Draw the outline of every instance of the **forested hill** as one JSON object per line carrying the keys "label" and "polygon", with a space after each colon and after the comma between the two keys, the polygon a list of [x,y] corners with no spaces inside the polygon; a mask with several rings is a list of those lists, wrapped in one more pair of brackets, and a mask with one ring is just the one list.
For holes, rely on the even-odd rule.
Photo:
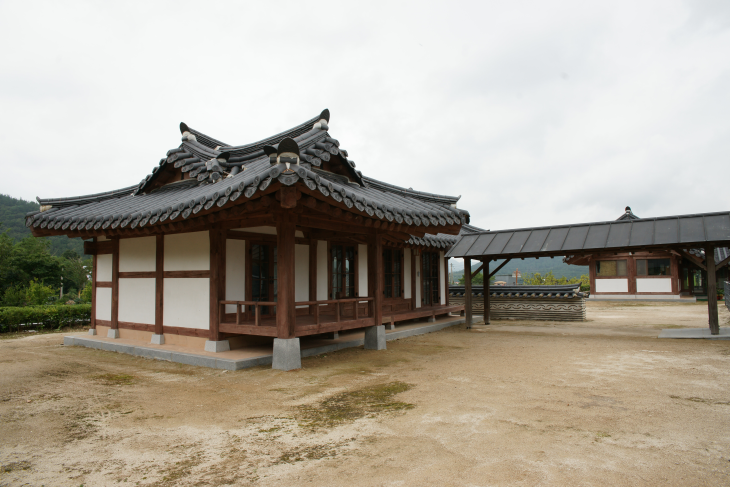
{"label": "forested hill", "polygon": [[[565,277],[569,279],[575,277],[580,277],[581,275],[588,274],[588,267],[571,265],[567,264],[562,261],[562,257],[557,257],[552,259],[548,258],[518,260],[512,260],[498,272],[499,275],[512,274],[517,268],[524,277],[528,274],[539,273],[543,276],[552,270],[554,277]],[[458,281],[463,274],[463,259],[452,259],[454,266],[453,279]],[[495,269],[502,261],[491,263],[490,268]],[[472,265],[472,270],[475,270],[482,264],[478,262]],[[456,270],[458,264],[460,269]]]}
{"label": "forested hill", "polygon": [[[25,215],[29,212],[39,210],[39,204],[35,202],[19,199],[6,195],[0,194],[0,232],[7,231],[9,236],[16,242],[31,234],[30,230],[25,226]],[[79,238],[71,239],[64,236],[56,236],[52,237],[43,237],[50,241],[50,250],[53,255],[60,255],[66,250],[74,250],[79,256],[83,256],[83,240]]]}

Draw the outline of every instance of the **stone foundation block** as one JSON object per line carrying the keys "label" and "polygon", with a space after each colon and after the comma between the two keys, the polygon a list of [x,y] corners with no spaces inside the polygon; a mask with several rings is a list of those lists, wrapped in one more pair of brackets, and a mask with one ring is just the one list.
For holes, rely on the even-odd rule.
{"label": "stone foundation block", "polygon": [[205,343],[205,352],[222,352],[230,350],[230,345],[228,340],[213,341],[207,340]]}
{"label": "stone foundation block", "polygon": [[112,338],[117,339],[115,338],[120,338],[120,334],[118,329],[109,329],[108,331],[107,338]]}
{"label": "stone foundation block", "polygon": [[386,349],[386,343],[385,328],[383,325],[367,327],[365,327],[364,349],[368,349],[377,350],[382,350]]}
{"label": "stone foundation block", "polygon": [[151,344],[164,345],[165,341],[164,335],[161,335],[153,334],[151,338]]}
{"label": "stone foundation block", "polygon": [[88,330],[88,335],[92,335],[93,336],[97,335],[97,333],[96,329],[92,329],[94,328]]}
{"label": "stone foundation block", "polygon": [[285,371],[299,369],[301,368],[301,357],[300,342],[299,338],[284,339],[274,338],[273,351],[272,368]]}

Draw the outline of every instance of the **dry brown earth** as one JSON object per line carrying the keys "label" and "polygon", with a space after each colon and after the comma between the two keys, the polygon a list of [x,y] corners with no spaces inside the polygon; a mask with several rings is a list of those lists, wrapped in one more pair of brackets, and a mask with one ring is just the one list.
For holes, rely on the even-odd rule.
{"label": "dry brown earth", "polygon": [[[706,304],[660,304],[590,303],[587,323],[501,322],[467,331],[463,326],[388,343],[388,351],[347,350],[303,360],[303,370],[285,373],[264,367],[235,372],[224,372],[63,345],[61,335],[43,335],[0,341],[0,485],[68,486],[141,485],[365,485],[369,486],[434,485],[730,485],[730,341],[657,340],[659,329],[675,326],[704,326],[707,320]],[[726,327],[730,316],[722,306],[720,321]]]}

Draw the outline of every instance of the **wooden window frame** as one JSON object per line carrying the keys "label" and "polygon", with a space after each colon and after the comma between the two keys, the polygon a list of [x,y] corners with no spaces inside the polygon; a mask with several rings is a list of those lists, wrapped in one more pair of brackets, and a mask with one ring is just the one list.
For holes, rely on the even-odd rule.
{"label": "wooden window frame", "polygon": [[[598,258],[592,262],[593,267],[593,271],[596,279],[629,279],[631,276],[631,272],[632,268],[631,263],[631,257],[625,256],[624,257],[608,258]],[[626,261],[626,274],[621,276],[620,275],[612,276],[599,276],[597,269],[598,262],[605,261],[622,261]]]}
{"label": "wooden window frame", "polygon": [[[405,288],[405,281],[404,283],[405,276],[404,271],[405,267],[404,262],[404,249],[400,248],[383,246],[383,299],[386,301],[400,301],[405,300],[404,296]],[[397,297],[385,297],[386,282],[385,261],[385,252],[398,252],[400,259],[400,295]],[[393,288],[393,284],[391,281],[391,289]],[[395,272],[390,274],[394,276]]]}
{"label": "wooden window frame", "polygon": [[[273,281],[278,280],[278,276],[276,275],[272,249],[277,248],[277,244],[276,240],[269,238],[258,239],[256,238],[246,238],[246,245],[245,280],[246,291],[245,289],[246,301],[253,301],[253,258],[252,253],[254,245],[268,246],[270,250],[269,272],[272,277],[269,290],[270,296],[270,300],[274,301],[276,297],[273,287]],[[273,310],[269,309],[266,316],[276,316],[276,305]]]}
{"label": "wooden window frame", "polygon": [[339,240],[328,241],[327,242],[327,293],[328,299],[337,299],[333,297],[332,276],[333,271],[332,266],[332,246],[353,247],[354,251],[354,297],[359,297],[359,244],[354,242]]}
{"label": "wooden window frame", "polygon": [[[635,278],[648,279],[653,279],[658,278],[663,279],[670,278],[674,277],[673,260],[671,257],[667,256],[667,257],[656,258],[638,257],[634,257],[636,271],[635,274]],[[665,275],[656,275],[654,276],[646,274],[647,275],[642,275],[638,274],[638,260],[669,260],[669,273]],[[648,263],[647,265],[647,273],[648,271]]]}
{"label": "wooden window frame", "polygon": [[419,252],[420,258],[420,276],[421,298],[421,307],[430,306],[439,306],[441,303],[441,286],[442,270],[439,264],[435,265],[438,272],[438,279],[437,277],[438,289],[437,295],[438,301],[436,304],[426,304],[425,295],[426,297],[425,288],[425,279],[426,281],[424,270],[424,254],[432,254],[436,255],[437,260],[440,260],[440,251],[435,251],[422,250]]}

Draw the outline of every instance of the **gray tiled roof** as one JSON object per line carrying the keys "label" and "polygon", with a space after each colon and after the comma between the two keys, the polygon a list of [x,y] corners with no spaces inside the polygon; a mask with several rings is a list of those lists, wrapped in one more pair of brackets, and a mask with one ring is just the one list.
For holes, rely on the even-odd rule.
{"label": "gray tiled roof", "polygon": [[484,232],[468,235],[462,235],[448,253],[448,257],[478,257],[493,258],[536,257],[554,255],[572,255],[580,253],[600,251],[630,251],[630,249],[680,247],[702,247],[703,242],[726,246],[730,243],[730,212],[712,213],[614,221]]}
{"label": "gray tiled roof", "polygon": [[[458,239],[457,235],[439,233],[435,235],[427,234],[421,237],[412,236],[407,243],[414,245],[446,249],[452,246]],[[481,232],[485,230],[467,224],[463,224],[460,230],[459,235]]]}
{"label": "gray tiled roof", "polygon": [[[186,219],[201,212],[215,211],[229,202],[251,198],[277,181],[284,185],[305,184],[309,189],[370,217],[388,222],[433,228],[435,235],[440,227],[469,223],[469,212],[454,207],[459,198],[416,191],[393,185],[363,176],[338,141],[330,136],[328,124],[319,121],[329,119],[329,111],[325,112],[285,132],[251,144],[231,146],[181,124],[181,131],[185,134],[181,145],[169,151],[149,175],[137,185],[110,192],[68,198],[38,199],[39,204],[50,206],[49,210],[26,217],[26,226],[54,229],[62,234],[77,230],[133,228]],[[284,137],[292,137],[300,147],[301,163],[293,168],[295,173],[282,174],[279,165],[272,165],[262,148],[266,145],[276,146]],[[155,188],[154,183],[167,167],[179,167],[194,177]],[[348,177],[320,170],[323,161],[332,159],[347,171]],[[217,162],[219,157],[228,157],[227,163]],[[438,240],[438,234],[430,237]]]}
{"label": "gray tiled roof", "polygon": [[[585,297],[584,293],[580,292],[580,284],[572,285],[538,286],[490,286],[490,297],[521,298],[566,298]],[[449,294],[453,296],[465,296],[465,286],[451,285],[449,288]],[[483,296],[484,292],[484,286],[478,286],[472,285],[472,296]]]}

